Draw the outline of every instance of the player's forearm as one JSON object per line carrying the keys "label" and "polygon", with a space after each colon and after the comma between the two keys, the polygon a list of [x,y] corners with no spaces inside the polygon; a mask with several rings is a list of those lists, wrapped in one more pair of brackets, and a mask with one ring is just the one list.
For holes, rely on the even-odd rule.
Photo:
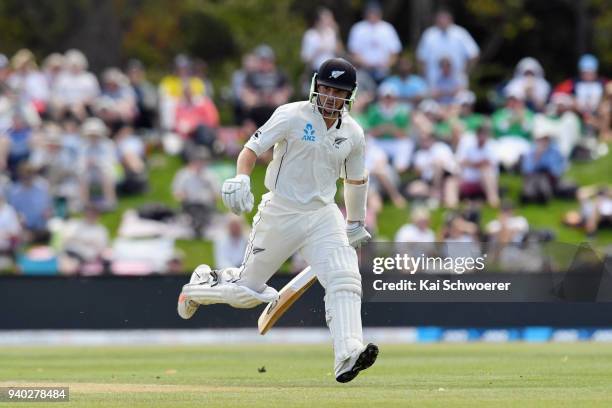
{"label": "player's forearm", "polygon": [[237,162],[237,174],[250,175],[255,165],[257,158],[257,156],[251,149],[244,147],[238,157]]}

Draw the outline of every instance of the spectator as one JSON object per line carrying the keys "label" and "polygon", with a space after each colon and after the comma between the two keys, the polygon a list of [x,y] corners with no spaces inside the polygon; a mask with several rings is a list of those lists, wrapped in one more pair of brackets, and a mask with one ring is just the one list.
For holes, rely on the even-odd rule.
{"label": "spectator", "polygon": [[57,81],[64,68],[65,63],[65,59],[63,55],[59,53],[52,53],[46,57],[44,61],[42,66],[44,75],[46,80],[49,91],[53,90],[56,86]]}
{"label": "spectator", "polygon": [[439,59],[440,73],[434,81],[431,88],[431,96],[442,106],[447,107],[456,103],[456,96],[464,87],[463,82],[457,73],[452,67],[452,63],[449,57],[446,56]]}
{"label": "spectator", "polygon": [[303,61],[307,66],[308,76],[310,78],[314,72],[318,71],[320,65],[328,59],[338,56],[342,50],[342,44],[339,35],[338,26],[331,11],[326,8],[318,8],[316,15],[316,19],[313,26],[305,32],[302,40],[301,57]]}
{"label": "spectator", "polygon": [[412,63],[408,57],[400,57],[397,64],[397,74],[385,79],[381,85],[390,85],[395,87],[398,91],[398,96],[400,101],[415,106],[428,95],[428,86],[424,79],[419,76],[412,73]]}
{"label": "spectator", "polygon": [[175,57],[174,63],[175,72],[162,78],[159,87],[160,126],[164,129],[169,130],[175,127],[174,120],[176,116],[175,108],[183,96],[183,92],[186,87],[190,89],[191,95],[198,96],[206,94],[205,84],[201,79],[193,75],[191,61],[186,55],[180,54]]}
{"label": "spectator", "polygon": [[543,117],[534,130],[535,145],[524,157],[521,164],[521,169],[523,176],[523,185],[521,195],[522,202],[540,202],[547,203],[554,195],[561,177],[566,168],[565,161],[557,146],[551,140],[555,133],[555,126],[548,120]]}
{"label": "spectator", "polygon": [[498,165],[494,148],[490,139],[491,131],[489,124],[484,124],[476,131],[477,139],[477,143],[458,153],[458,158],[461,168],[460,196],[464,198],[474,198],[485,197],[489,205],[494,208],[499,205],[498,184]]}
{"label": "spectator", "polygon": [[479,113],[474,112],[474,105],[476,101],[476,97],[474,93],[468,90],[463,90],[458,92],[455,99],[458,109],[458,118],[462,124],[465,132],[474,133],[485,121],[485,116]]}
{"label": "spectator", "polygon": [[531,134],[533,125],[534,113],[526,107],[523,100],[523,96],[515,91],[510,91],[507,95],[506,106],[496,111],[492,116],[492,121],[494,134],[497,139],[497,156],[501,164],[509,169],[514,167],[518,164],[520,157],[528,152],[530,148]]}
{"label": "spectator", "polygon": [[440,74],[440,67],[439,62],[442,57],[447,57],[451,60],[451,65],[456,75],[465,87],[468,83],[468,73],[475,65],[479,56],[480,51],[478,46],[467,30],[453,23],[453,17],[449,11],[445,10],[441,10],[436,13],[435,20],[435,25],[425,30],[420,40],[416,51],[418,60],[426,79],[429,84],[435,84]]}
{"label": "spectator", "polygon": [[35,170],[27,163],[23,163],[19,166],[18,177],[18,181],[12,184],[9,188],[8,195],[8,202],[16,211],[19,215],[22,225],[26,231],[25,240],[27,242],[40,243],[48,241],[49,237],[47,222],[52,214],[51,198],[47,182],[43,179],[37,176]]}
{"label": "spectator", "polygon": [[577,78],[565,80],[555,88],[555,92],[566,93],[574,96],[576,103],[576,108],[585,123],[587,134],[594,135],[599,129],[597,117],[598,109],[604,97],[605,91],[606,80],[598,74],[598,60],[593,54],[583,54],[580,59],[578,65],[579,74]]}
{"label": "spectator", "polygon": [[[475,243],[479,241],[478,233],[479,231],[478,225],[468,220],[463,214],[452,213],[447,216],[443,227],[441,231],[441,235],[444,242],[449,243]],[[459,253],[471,252],[472,247],[470,246],[463,247],[459,245],[455,248],[451,248],[451,246],[447,246],[447,252],[456,255]]]}
{"label": "spectator", "polygon": [[376,145],[374,140],[370,136],[366,136],[365,162],[365,166],[370,176],[370,187],[369,192],[376,197],[371,201],[377,201],[382,203],[382,197],[380,197],[380,192],[386,193],[397,208],[404,208],[406,205],[406,201],[399,191],[398,187],[400,179],[397,173],[389,163],[389,159],[386,153],[381,148]]}
{"label": "spectator", "polygon": [[498,218],[488,223],[486,227],[486,233],[490,242],[501,244],[518,243],[522,242],[526,237],[529,231],[529,225],[527,219],[524,217],[519,215],[515,215],[513,206],[511,202],[504,202],[501,207]]}
{"label": "spectator", "polygon": [[178,171],[174,178],[172,185],[172,190],[174,198],[181,203],[182,211],[186,214],[190,216],[192,227],[196,236],[200,237],[204,236],[205,232],[215,208],[216,200],[220,190],[217,180],[207,167],[210,155],[206,148],[201,147],[193,150],[192,149],[187,166]]}
{"label": "spectator", "polygon": [[458,166],[450,147],[445,143],[436,141],[430,131],[421,131],[419,147],[414,156],[414,168],[420,178],[409,185],[409,194],[415,198],[428,200],[431,207],[437,207],[440,202],[448,208],[455,208],[458,203],[458,183],[457,176]]}
{"label": "spectator", "polygon": [[100,92],[99,84],[96,78],[91,72],[87,71],[88,62],[84,54],[80,50],[71,49],[64,54],[66,69],[59,74],[52,92],[51,97],[52,113],[55,118],[62,118],[65,113],[70,113],[81,120],[86,118],[93,102]]}
{"label": "spectator", "polygon": [[130,126],[124,126],[115,134],[115,140],[119,162],[122,167],[122,177],[117,186],[119,193],[126,195],[139,194],[145,192],[148,186],[148,179],[145,154],[145,146],[142,140],[134,133],[134,129]]}
{"label": "spectator", "polygon": [[396,88],[389,84],[379,86],[378,92],[379,101],[371,106],[365,114],[363,119],[365,132],[373,138],[372,143],[382,149],[391,160],[396,171],[401,174],[409,168],[411,157],[414,149],[414,145],[412,141],[408,136],[409,118],[409,111],[406,105],[399,103],[398,98],[398,92]]}
{"label": "spectator", "polygon": [[228,267],[239,267],[242,263],[248,242],[247,237],[244,232],[244,221],[242,217],[230,214],[227,223],[227,232],[220,237],[216,236],[213,243],[216,268],[221,269]]}
{"label": "spectator", "polygon": [[31,153],[33,134],[32,130],[26,121],[26,119],[21,111],[17,111],[13,113],[12,126],[8,131],[6,136],[0,136],[0,139],[6,139],[0,142],[5,147],[0,149],[0,154],[5,156],[0,158],[0,163],[4,162],[12,179],[16,179],[18,168],[20,164],[28,159]]}
{"label": "spectator", "polygon": [[556,120],[557,128],[556,137],[557,135],[557,144],[561,152],[566,160],[570,158],[576,147],[580,144],[582,131],[580,118],[576,113],[574,100],[571,95],[563,93],[554,93],[551,98],[551,113]]}
{"label": "spectator", "polygon": [[259,45],[254,52],[258,59],[258,68],[254,71],[246,75],[245,84],[241,97],[242,102],[246,109],[247,125],[245,131],[246,134],[250,134],[265,123],[277,107],[287,102],[291,93],[291,88],[287,76],[276,66],[274,50],[266,45]]}
{"label": "spectator", "polygon": [[143,65],[139,60],[133,59],[129,61],[127,68],[127,73],[132,91],[135,96],[136,104],[136,114],[134,120],[134,127],[138,129],[154,130],[157,120],[158,98],[156,89],[152,83],[146,77],[146,73]]}
{"label": "spectator", "polygon": [[13,72],[8,79],[8,83],[15,91],[18,95],[21,101],[33,104],[37,112],[41,113],[45,111],[47,103],[49,99],[49,88],[45,76],[38,69],[35,58],[31,51],[26,49],[21,49],[12,57]]}
{"label": "spectator", "polygon": [[207,62],[200,58],[194,58],[193,63],[193,75],[197,78],[201,79],[205,86],[205,90],[204,95],[212,100],[215,97],[214,86],[212,82],[209,77],[209,68]]}
{"label": "spectator", "polygon": [[67,217],[70,211],[75,212],[80,208],[79,183],[79,173],[76,165],[77,159],[63,143],[61,135],[61,128],[53,123],[48,123],[44,129],[44,137],[40,146],[35,147],[29,162],[31,166],[49,182],[49,190],[53,200],[54,213],[60,217]]}
{"label": "spectator", "polygon": [[608,82],[605,88],[605,92],[603,100],[600,106],[599,114],[601,118],[600,133],[600,139],[605,143],[612,141],[612,82]]}
{"label": "spectator", "polygon": [[579,189],[577,196],[581,204],[580,224],[585,228],[586,232],[589,237],[594,237],[600,228],[612,228],[612,189],[608,186],[599,188],[587,187]]}
{"label": "spectator", "polygon": [[232,74],[230,96],[234,113],[234,119],[235,123],[243,123],[245,119],[246,109],[242,101],[242,95],[246,85],[245,86],[246,77],[258,69],[258,57],[253,53],[248,53],[243,55],[241,68],[236,70]]}
{"label": "spectator", "polygon": [[[82,125],[81,132],[84,139],[83,150],[78,167],[81,178],[81,202],[84,206],[91,204],[96,205],[105,210],[111,210],[115,208],[116,204],[116,170],[118,165],[116,148],[113,140],[108,138],[108,129],[102,120],[95,118],[89,118]],[[101,189],[102,197],[98,196]]]}
{"label": "spectator", "polygon": [[135,95],[130,86],[128,78],[117,68],[107,68],[102,75],[103,81],[103,86],[101,95],[97,99],[95,105],[95,111],[98,117],[104,121],[110,127],[112,135],[125,124],[131,124],[136,113],[136,102]]}
{"label": "spectator", "polygon": [[196,144],[205,146],[211,150],[213,149],[216,136],[216,132],[219,125],[219,114],[215,105],[211,99],[205,96],[192,96],[190,91],[187,87],[183,92],[183,97],[176,109],[176,116],[174,121],[176,126],[175,131],[185,140],[189,140]]}
{"label": "spectator", "polygon": [[[12,206],[7,203],[4,190],[0,187],[0,259],[5,258],[9,258],[9,266],[15,258],[15,254],[21,235],[21,225],[20,225],[17,213]],[[0,270],[5,269],[1,264],[0,266]],[[2,263],[6,265],[6,260]]]}
{"label": "spectator", "polygon": [[545,80],[543,68],[537,60],[530,57],[526,57],[519,62],[515,70],[514,78],[509,82],[505,88],[505,93],[515,95],[522,99],[526,106],[533,111],[539,112],[543,110],[548,99],[550,91],[550,84]]}
{"label": "spectator", "polygon": [[354,63],[361,68],[366,70],[375,81],[379,84],[388,74],[390,69],[396,62],[398,56],[402,48],[400,40],[394,27],[389,23],[382,19],[382,10],[380,5],[376,2],[369,2],[365,8],[364,19],[352,26],[349,34],[348,43],[348,50]]}
{"label": "spectator", "polygon": [[83,268],[90,268],[94,267],[101,271],[104,258],[104,254],[110,243],[108,229],[99,222],[99,211],[94,205],[86,205],[84,212],[84,217],[81,219],[73,219],[69,220],[63,229],[61,244],[60,269],[63,273],[71,274],[83,272]]}

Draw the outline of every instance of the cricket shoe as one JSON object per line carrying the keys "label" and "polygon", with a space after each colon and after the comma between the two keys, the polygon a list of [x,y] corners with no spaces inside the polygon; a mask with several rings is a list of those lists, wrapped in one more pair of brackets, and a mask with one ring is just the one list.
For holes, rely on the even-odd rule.
{"label": "cricket shoe", "polygon": [[[195,269],[191,276],[189,284],[209,284],[212,286],[218,282],[218,275],[216,270],[211,270],[210,265],[202,264]],[[190,319],[197,311],[200,305],[185,294],[182,291],[178,299],[177,311],[180,317],[184,319]]]}
{"label": "cricket shoe", "polygon": [[379,351],[378,347],[374,343],[369,343],[362,352],[342,363],[342,366],[347,367],[349,369],[340,368],[341,374],[336,375],[336,380],[341,383],[345,383],[354,379],[359,373],[359,372],[368,368],[373,365],[377,358]]}

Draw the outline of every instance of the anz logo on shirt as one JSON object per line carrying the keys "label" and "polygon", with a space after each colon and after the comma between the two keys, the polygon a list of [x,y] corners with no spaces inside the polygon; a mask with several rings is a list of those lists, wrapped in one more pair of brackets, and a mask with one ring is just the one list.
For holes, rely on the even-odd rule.
{"label": "anz logo on shirt", "polygon": [[312,124],[311,123],[307,123],[304,129],[303,128],[304,134],[302,140],[306,141],[315,142],[316,140],[315,135],[315,131]]}

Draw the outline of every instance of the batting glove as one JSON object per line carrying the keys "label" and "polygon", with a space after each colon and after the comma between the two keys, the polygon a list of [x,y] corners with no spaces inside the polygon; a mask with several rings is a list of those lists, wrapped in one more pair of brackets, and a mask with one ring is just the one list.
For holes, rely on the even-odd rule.
{"label": "batting glove", "polygon": [[254,201],[254,197],[250,190],[250,179],[248,175],[240,174],[235,177],[228,179],[223,183],[222,190],[222,198],[224,203],[233,213],[238,214],[245,212],[249,212],[253,209]]}
{"label": "batting glove", "polygon": [[371,234],[365,229],[364,223],[360,222],[347,222],[346,228],[349,244],[355,248],[359,248],[364,243],[371,239]]}

